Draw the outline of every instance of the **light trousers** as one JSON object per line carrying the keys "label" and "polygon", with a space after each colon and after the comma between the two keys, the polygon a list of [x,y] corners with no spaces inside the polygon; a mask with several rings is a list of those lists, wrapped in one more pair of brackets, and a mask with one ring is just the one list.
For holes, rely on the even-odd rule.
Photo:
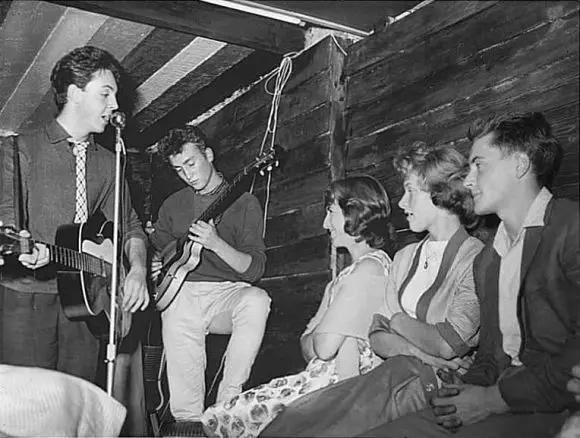
{"label": "light trousers", "polygon": [[262,341],[270,306],[270,298],[264,290],[242,282],[185,282],[180,292],[172,303],[162,314],[162,333],[167,362],[167,373],[170,396],[170,408],[173,416],[178,420],[197,421],[204,411],[206,354],[205,340],[208,333],[217,334],[231,334],[226,352],[223,377],[218,389],[217,402],[229,399],[242,391],[242,386],[248,379],[255,359]]}

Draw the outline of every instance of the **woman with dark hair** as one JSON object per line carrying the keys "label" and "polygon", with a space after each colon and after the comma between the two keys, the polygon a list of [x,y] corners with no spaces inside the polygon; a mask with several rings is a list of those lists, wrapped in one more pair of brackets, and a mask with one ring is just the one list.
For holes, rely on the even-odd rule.
{"label": "woman with dark hair", "polygon": [[295,375],[273,379],[268,383],[249,390],[225,402],[219,403],[207,409],[201,418],[207,436],[247,437],[256,436],[283,410],[286,405],[308,393],[354,376],[367,373],[380,363],[381,359],[372,353],[368,336],[368,330],[374,314],[383,301],[391,260],[382,249],[393,234],[389,218],[391,210],[387,193],[377,180],[369,176],[356,176],[336,181],[325,192],[326,215],[323,225],[329,232],[333,247],[344,247],[351,256],[352,263],[340,272],[326,287],[319,309],[309,323],[300,339],[303,355],[308,364],[305,370]]}
{"label": "woman with dark hair", "polygon": [[332,387],[312,393],[292,404],[263,432],[263,436],[355,436],[400,416],[426,407],[442,381],[453,378],[451,374],[464,372],[471,363],[470,355],[477,342],[479,323],[479,308],[474,286],[472,263],[484,244],[468,234],[465,227],[475,222],[470,192],[462,184],[468,169],[467,160],[461,153],[450,147],[427,148],[424,143],[417,142],[399,151],[393,163],[403,178],[404,193],[399,203],[407,218],[411,230],[417,233],[428,232],[420,242],[409,244],[396,253],[388,279],[386,293],[379,313],[375,314],[368,334],[373,352],[385,361],[368,374],[346,380]]}

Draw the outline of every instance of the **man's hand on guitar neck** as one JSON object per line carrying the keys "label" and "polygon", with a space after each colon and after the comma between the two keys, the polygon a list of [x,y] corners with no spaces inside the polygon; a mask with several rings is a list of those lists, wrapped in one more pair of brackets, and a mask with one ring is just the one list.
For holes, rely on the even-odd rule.
{"label": "man's hand on guitar neck", "polygon": [[[18,258],[21,263],[26,267],[30,269],[37,269],[46,265],[50,262],[50,253],[48,248],[46,245],[39,243],[35,243],[31,253],[27,254],[20,254]],[[30,239],[30,234],[27,230],[23,230],[18,233],[24,239]],[[4,260],[1,254],[0,257],[0,266],[4,265]],[[0,228],[4,225],[2,221],[0,221]]]}
{"label": "man's hand on guitar neck", "polygon": [[[49,250],[47,246],[41,243],[35,243],[31,254],[21,254],[18,258],[21,263],[26,267],[30,269],[37,269],[41,267],[46,266],[50,261],[50,254]],[[21,234],[23,237],[30,237],[29,233],[25,231],[22,231]],[[24,236],[23,233],[27,233],[27,236]]]}

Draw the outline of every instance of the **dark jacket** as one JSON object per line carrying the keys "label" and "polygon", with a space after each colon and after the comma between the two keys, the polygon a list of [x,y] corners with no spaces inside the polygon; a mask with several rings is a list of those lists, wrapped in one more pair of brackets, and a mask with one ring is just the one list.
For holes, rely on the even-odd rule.
{"label": "dark jacket", "polygon": [[518,300],[518,318],[522,337],[522,341],[519,357],[523,365],[519,367],[512,367],[510,358],[502,349],[502,335],[499,328],[498,287],[500,258],[490,241],[474,261],[474,273],[476,290],[481,306],[481,328],[479,349],[475,362],[463,379],[465,383],[488,386],[498,384],[502,397],[513,412],[558,412],[574,405],[573,396],[565,389],[572,367],[580,361],[580,267],[579,204],[570,200],[552,198],[546,209],[543,227],[531,227],[526,230],[521,267],[521,283]]}

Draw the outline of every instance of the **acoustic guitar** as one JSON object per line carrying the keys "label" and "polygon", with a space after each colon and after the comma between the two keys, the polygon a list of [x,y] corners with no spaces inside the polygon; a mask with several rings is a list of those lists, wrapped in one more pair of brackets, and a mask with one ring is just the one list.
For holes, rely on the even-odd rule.
{"label": "acoustic guitar", "polygon": [[[0,255],[14,255],[31,253],[35,243],[41,243],[49,247],[50,261],[57,266],[56,276],[59,296],[65,315],[71,320],[85,321],[95,337],[101,337],[109,332],[111,295],[110,297],[110,280],[112,272],[113,250],[113,243],[112,239],[113,223],[106,220],[102,212],[98,212],[84,223],[78,224],[68,224],[58,227],[55,237],[55,245],[22,237],[13,226],[0,226]],[[120,286],[116,302],[116,317],[115,328],[118,339],[124,338],[130,330],[132,319],[131,313],[122,309],[122,286]],[[119,285],[123,284],[125,273],[124,265],[119,264]]]}
{"label": "acoustic guitar", "polygon": [[[178,294],[187,274],[193,270],[199,263],[203,247],[199,243],[191,241],[187,233],[180,238],[166,246],[159,255],[162,263],[162,268],[155,285],[154,301],[157,309],[162,312],[170,305]],[[246,190],[239,190],[247,180],[257,172],[262,173],[266,170],[270,170],[279,164],[280,147],[276,146],[255,159],[252,163],[246,166],[237,174],[228,188],[221,193],[218,197],[194,222],[198,220],[206,222],[219,216]]]}

